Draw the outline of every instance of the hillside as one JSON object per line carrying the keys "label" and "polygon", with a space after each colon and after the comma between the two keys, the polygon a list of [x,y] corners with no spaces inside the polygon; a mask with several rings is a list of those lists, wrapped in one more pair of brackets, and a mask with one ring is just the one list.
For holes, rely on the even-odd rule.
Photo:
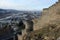
{"label": "hillside", "polygon": [[40,19],[38,19],[34,20],[34,31],[29,34],[31,35],[26,35],[24,40],[26,40],[28,37],[28,40],[60,40],[60,0],[48,8],[43,9],[42,14],[40,17]]}
{"label": "hillside", "polygon": [[[34,25],[38,26],[38,30],[39,29],[47,25],[48,24],[56,24],[60,22],[60,2],[56,2],[56,3],[48,8],[43,9],[42,14],[43,15],[39,17],[41,18],[36,21],[38,21],[37,24]],[[36,28],[35,30],[37,30]]]}

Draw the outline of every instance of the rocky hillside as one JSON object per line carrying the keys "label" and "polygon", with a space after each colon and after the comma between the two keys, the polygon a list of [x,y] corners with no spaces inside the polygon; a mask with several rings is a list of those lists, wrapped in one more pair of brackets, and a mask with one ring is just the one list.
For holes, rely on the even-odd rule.
{"label": "rocky hillside", "polygon": [[49,25],[43,28],[32,32],[28,35],[24,35],[23,39],[24,38],[23,40],[57,40],[60,36],[60,26],[59,28],[55,27],[56,25],[51,26],[53,25]]}
{"label": "rocky hillside", "polygon": [[43,9],[42,13],[42,17],[41,15],[40,19],[36,20],[34,20],[34,23],[37,23],[35,24],[34,25],[34,31],[29,34],[31,35],[26,35],[24,39],[24,40],[28,40],[26,39],[31,40],[60,40],[60,0],[53,5],[48,8]]}
{"label": "rocky hillside", "polygon": [[47,25],[48,24],[59,24],[60,20],[60,2],[56,2],[56,3],[48,8],[43,9],[42,14],[43,15],[39,17],[41,18],[36,21],[38,21],[36,25],[35,23],[36,26],[34,27],[38,26],[38,28],[34,30],[37,30]]}

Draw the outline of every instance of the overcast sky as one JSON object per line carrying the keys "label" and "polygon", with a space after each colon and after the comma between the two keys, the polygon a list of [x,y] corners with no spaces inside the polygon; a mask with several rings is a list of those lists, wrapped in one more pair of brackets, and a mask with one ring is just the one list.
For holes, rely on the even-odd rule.
{"label": "overcast sky", "polygon": [[48,7],[55,3],[57,0],[0,0],[0,8],[6,9],[10,9],[23,10],[40,10],[44,8]]}

